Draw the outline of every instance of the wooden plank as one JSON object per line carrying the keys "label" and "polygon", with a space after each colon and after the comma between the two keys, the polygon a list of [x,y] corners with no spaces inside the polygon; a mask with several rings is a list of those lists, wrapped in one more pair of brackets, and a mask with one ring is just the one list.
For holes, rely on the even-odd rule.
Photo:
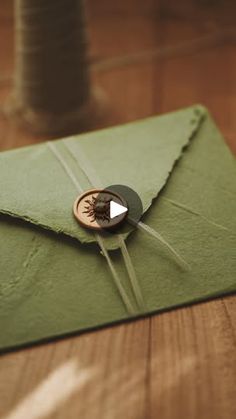
{"label": "wooden plank", "polygon": [[[163,316],[155,316],[152,320],[152,353],[150,369],[151,407],[151,418],[161,417],[166,418],[201,418],[205,419],[212,418],[235,418],[236,410],[234,388],[235,388],[236,362],[235,340],[229,318],[224,309],[225,299],[199,305],[169,313]],[[235,307],[235,298],[231,297],[228,301]]]}

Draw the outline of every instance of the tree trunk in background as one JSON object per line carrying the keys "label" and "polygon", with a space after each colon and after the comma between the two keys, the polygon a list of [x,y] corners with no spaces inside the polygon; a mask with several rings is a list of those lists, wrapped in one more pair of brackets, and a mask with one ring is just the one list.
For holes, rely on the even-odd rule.
{"label": "tree trunk in background", "polygon": [[79,0],[15,0],[15,66],[14,89],[11,104],[11,109],[19,118],[27,123],[33,131],[48,134],[57,134],[69,132],[83,123],[90,106],[90,88],[89,71],[86,52],[87,48],[83,1]]}

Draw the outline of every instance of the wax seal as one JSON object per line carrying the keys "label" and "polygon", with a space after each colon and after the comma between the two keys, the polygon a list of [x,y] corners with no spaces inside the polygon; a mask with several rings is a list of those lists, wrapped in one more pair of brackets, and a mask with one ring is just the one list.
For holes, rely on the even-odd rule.
{"label": "wax seal", "polygon": [[108,189],[93,189],[87,191],[78,197],[75,202],[73,210],[75,216],[79,223],[85,227],[96,230],[107,229],[113,229],[120,225],[125,219],[128,213],[128,205],[126,200],[119,194]]}

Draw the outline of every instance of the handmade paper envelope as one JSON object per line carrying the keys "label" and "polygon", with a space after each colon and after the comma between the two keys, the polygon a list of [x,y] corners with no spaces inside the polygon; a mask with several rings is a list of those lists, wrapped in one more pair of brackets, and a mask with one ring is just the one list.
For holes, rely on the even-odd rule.
{"label": "handmade paper envelope", "polygon": [[[236,290],[236,168],[235,161],[209,114],[203,107],[196,106],[181,111],[140,121],[122,126],[52,142],[0,153],[0,346],[2,350],[90,329],[146,314],[226,294]],[[80,191],[102,185],[106,186],[116,184],[127,185],[137,192],[142,200],[144,211],[141,221],[142,228],[131,228],[123,234],[99,236],[81,227],[73,215],[72,206]],[[189,266],[182,265],[159,239],[159,234]]]}

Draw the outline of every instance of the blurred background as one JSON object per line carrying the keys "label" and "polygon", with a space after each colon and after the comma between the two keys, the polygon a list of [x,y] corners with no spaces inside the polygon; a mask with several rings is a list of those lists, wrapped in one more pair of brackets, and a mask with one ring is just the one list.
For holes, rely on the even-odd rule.
{"label": "blurred background", "polygon": [[[201,103],[208,107],[223,132],[230,147],[236,152],[235,132],[236,128],[236,32],[235,28],[236,10],[236,1],[227,0],[134,0],[112,1],[108,0],[86,0],[87,29],[89,42],[88,58],[91,72],[92,85],[100,88],[106,105],[106,111],[98,121],[94,122],[91,114],[91,129],[119,124],[156,114],[167,112],[196,103]],[[14,37],[13,0],[0,0],[0,99],[2,107],[12,87],[14,70]],[[13,120],[1,112],[0,119],[0,150],[7,149],[44,140],[42,136],[33,134],[15,124]]]}
{"label": "blurred background", "polygon": [[[235,296],[228,299],[222,299],[171,312],[136,322],[102,330],[97,333],[83,334],[76,340],[67,340],[7,355],[1,364],[0,397],[0,417],[23,399],[23,406],[27,411],[27,395],[61,364],[78,358],[83,377],[97,365],[101,367],[95,380],[79,393],[74,393],[53,417],[61,418],[70,417],[70,412],[82,412],[82,417],[125,417],[138,419],[156,417],[173,419],[173,411],[176,418],[235,419],[235,376]],[[236,153],[236,0],[87,0],[85,4],[88,45],[88,62],[91,75],[91,89],[99,91],[97,106],[103,109],[99,117],[91,112],[87,130],[116,125],[200,103],[209,108],[231,149]],[[13,0],[0,0],[0,151],[46,140],[46,135],[36,134],[15,122],[15,117],[6,114],[5,107],[14,84],[14,4]],[[63,376],[55,375],[56,381],[64,380],[70,386]],[[43,407],[47,405],[48,387]],[[62,87],[58,87],[63,102]],[[118,416],[111,416],[109,412],[116,412]],[[15,0],[17,4],[27,0]],[[76,380],[72,369],[72,379]],[[23,410],[23,418],[28,419]]]}

